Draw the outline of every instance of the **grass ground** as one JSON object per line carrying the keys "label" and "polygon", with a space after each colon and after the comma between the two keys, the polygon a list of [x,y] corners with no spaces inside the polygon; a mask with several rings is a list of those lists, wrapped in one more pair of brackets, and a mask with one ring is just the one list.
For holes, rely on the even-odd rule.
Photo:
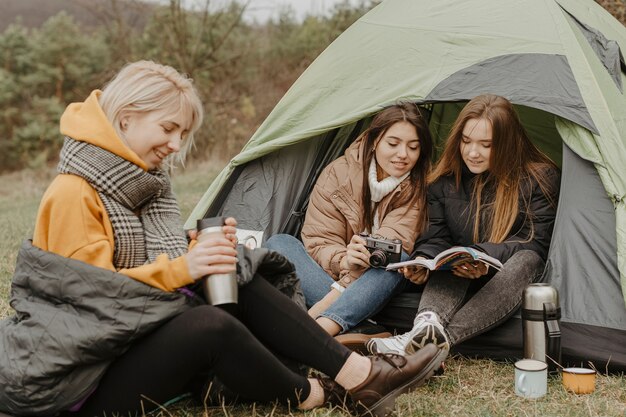
{"label": "grass ground", "polygon": [[[527,400],[517,397],[513,391],[513,379],[514,369],[512,363],[500,363],[489,360],[477,360],[454,356],[446,361],[446,372],[441,376],[435,377],[425,386],[398,399],[396,416],[477,416],[615,416],[626,417],[626,378],[622,375],[598,375],[596,392],[588,395],[575,395],[564,391],[559,376],[549,380],[548,395],[536,400]],[[0,319],[10,315],[11,310],[8,302],[11,276],[14,268],[17,251],[22,240],[31,235],[39,200],[54,173],[50,170],[42,172],[26,171],[0,176]],[[274,405],[245,405],[234,407],[219,407],[207,408],[183,401],[175,405],[162,408],[153,415],[178,417],[197,416],[301,416],[312,417],[341,416],[347,415],[338,410],[321,409],[305,413]],[[205,162],[174,173],[174,189],[180,201],[184,217],[189,213],[218,171]],[[146,409],[152,408],[148,403]]]}

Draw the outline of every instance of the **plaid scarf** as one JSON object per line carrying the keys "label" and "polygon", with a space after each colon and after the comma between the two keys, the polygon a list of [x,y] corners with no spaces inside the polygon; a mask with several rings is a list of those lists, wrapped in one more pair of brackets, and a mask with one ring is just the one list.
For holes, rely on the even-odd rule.
{"label": "plaid scarf", "polygon": [[66,137],[61,152],[59,164],[57,168],[59,173],[76,175],[85,179],[98,193],[106,209],[113,228],[115,245],[113,262],[116,269],[132,268],[154,261],[158,255],[165,253],[172,259],[183,255],[187,250],[187,241],[182,227],[180,210],[171,189],[169,178],[163,171],[156,169],[147,172],[138,166],[116,155],[97,146]]}

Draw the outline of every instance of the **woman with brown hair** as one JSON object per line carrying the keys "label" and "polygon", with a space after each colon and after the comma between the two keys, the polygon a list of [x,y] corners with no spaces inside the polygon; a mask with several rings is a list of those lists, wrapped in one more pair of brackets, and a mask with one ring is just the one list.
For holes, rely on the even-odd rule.
{"label": "woman with brown hair", "polygon": [[560,175],[557,168],[529,139],[511,103],[503,97],[483,94],[473,99],[464,107],[453,126],[441,158],[429,179],[428,202],[429,225],[425,234],[417,240],[412,257],[433,258],[442,251],[455,246],[470,246],[500,260],[504,267],[497,273],[481,262],[457,264],[452,270],[431,272],[423,267],[405,268],[402,272],[413,284],[426,284],[413,329],[406,333],[392,338],[371,340],[367,348],[373,352],[412,353],[432,341],[445,349],[486,331],[505,321],[520,305],[524,287],[542,275],[547,256],[555,217]]}
{"label": "woman with brown hair", "polygon": [[288,235],[272,236],[265,245],[281,253],[296,265],[296,271],[301,281],[310,315],[331,335],[349,330],[381,309],[394,294],[398,292],[408,283],[399,273],[375,267],[361,232],[387,239],[397,239],[398,256],[407,259],[416,238],[425,225],[426,179],[430,166],[432,143],[427,124],[419,107],[413,103],[400,103],[383,109],[374,117],[370,126],[346,151],[344,155],[327,166],[320,176],[312,192],[301,235],[302,241]]}

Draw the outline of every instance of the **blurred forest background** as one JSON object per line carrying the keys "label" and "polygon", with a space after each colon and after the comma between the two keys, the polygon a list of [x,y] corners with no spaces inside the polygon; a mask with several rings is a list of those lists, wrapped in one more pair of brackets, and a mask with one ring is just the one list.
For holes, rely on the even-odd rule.
{"label": "blurred forest background", "polygon": [[[337,4],[327,16],[307,16],[298,20],[292,10],[283,10],[278,17],[266,22],[252,22],[242,18],[245,8],[250,7],[254,0],[240,0],[218,9],[208,0],[196,1],[193,11],[185,9],[179,0],[171,0],[162,5],[134,0],[0,0],[0,141],[3,150],[0,154],[0,173],[28,168],[36,170],[56,161],[62,140],[58,130],[58,120],[67,103],[84,100],[91,90],[99,87],[125,63],[139,59],[149,59],[174,66],[194,79],[204,101],[207,115],[203,129],[196,137],[196,149],[191,156],[196,159],[225,162],[240,150],[289,87],[324,48],[356,20],[382,0],[362,0],[356,5],[347,1]],[[595,0],[625,25],[626,9],[624,0]]]}

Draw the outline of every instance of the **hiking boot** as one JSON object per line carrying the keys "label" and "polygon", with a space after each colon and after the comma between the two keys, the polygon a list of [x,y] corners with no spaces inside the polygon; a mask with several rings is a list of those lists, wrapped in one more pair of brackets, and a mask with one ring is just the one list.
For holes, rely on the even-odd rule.
{"label": "hiking boot", "polygon": [[324,391],[324,404],[333,409],[338,408],[347,412],[353,408],[352,400],[345,389],[340,385],[329,377],[318,374],[311,375],[317,380]]}
{"label": "hiking boot", "polygon": [[375,417],[384,417],[395,409],[395,399],[402,394],[425,383],[441,365],[448,353],[431,343],[417,352],[406,356],[391,354],[378,354],[371,357],[372,368],[368,377],[363,383],[349,391],[356,410],[360,415]]}
{"label": "hiking boot", "polygon": [[374,323],[367,320],[360,323],[348,331],[337,336],[334,337],[338,342],[352,350],[361,354],[367,355],[368,353],[366,346],[369,341],[373,338],[387,338],[393,336],[384,327],[375,323]]}
{"label": "hiking boot", "polygon": [[450,345],[444,329],[435,313],[429,312],[424,312],[417,315],[414,326],[409,332],[389,338],[384,339],[380,338],[373,338],[367,344],[367,350],[371,353],[393,353],[403,355],[414,353],[431,342],[449,353]]}
{"label": "hiking boot", "polygon": [[385,331],[380,333],[372,334],[356,333],[348,332],[334,337],[337,341],[351,350],[364,355],[368,355],[367,343],[374,338],[378,339],[383,338],[388,338],[393,337],[391,333]]}

